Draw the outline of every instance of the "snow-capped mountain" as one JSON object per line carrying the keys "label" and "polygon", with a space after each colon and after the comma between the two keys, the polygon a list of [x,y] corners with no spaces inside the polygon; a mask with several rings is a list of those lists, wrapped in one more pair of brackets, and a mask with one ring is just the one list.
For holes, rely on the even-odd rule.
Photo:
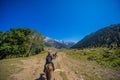
{"label": "snow-capped mountain", "polygon": [[70,41],[66,42],[62,40],[58,40],[47,37],[45,37],[44,41],[46,45],[47,46],[51,46],[57,48],[68,48],[72,47],[75,43],[76,42],[72,42]]}

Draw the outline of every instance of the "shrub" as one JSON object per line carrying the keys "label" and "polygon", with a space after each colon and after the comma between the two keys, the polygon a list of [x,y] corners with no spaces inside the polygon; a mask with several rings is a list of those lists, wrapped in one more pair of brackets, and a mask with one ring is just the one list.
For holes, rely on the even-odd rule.
{"label": "shrub", "polygon": [[90,56],[86,59],[92,61],[97,59],[97,57],[95,56]]}

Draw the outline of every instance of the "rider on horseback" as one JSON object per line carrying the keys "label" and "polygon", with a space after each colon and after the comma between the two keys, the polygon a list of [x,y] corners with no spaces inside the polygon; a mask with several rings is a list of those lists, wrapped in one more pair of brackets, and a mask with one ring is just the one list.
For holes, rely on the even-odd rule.
{"label": "rider on horseback", "polygon": [[55,70],[54,63],[53,65],[52,59],[53,59],[49,51],[48,54],[46,57],[46,64],[44,66],[44,71],[45,73],[45,68],[47,64],[51,63],[53,67],[53,72]]}

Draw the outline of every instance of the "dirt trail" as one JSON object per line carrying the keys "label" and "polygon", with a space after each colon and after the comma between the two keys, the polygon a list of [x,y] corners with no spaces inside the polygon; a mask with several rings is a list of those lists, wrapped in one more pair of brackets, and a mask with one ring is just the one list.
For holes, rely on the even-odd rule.
{"label": "dirt trail", "polygon": [[[16,66],[22,68],[23,70],[16,74],[11,75],[10,78],[10,79],[15,80],[43,80],[41,79],[40,78],[40,74],[43,74],[43,69],[45,61],[45,56],[44,56],[39,60],[40,59],[33,57],[35,58],[31,58],[26,60],[21,60],[22,64],[16,64]],[[83,80],[82,78],[80,79],[78,75],[70,69],[72,68],[68,66],[73,65],[70,63],[71,64],[67,64],[67,61],[63,61],[67,59],[64,53],[62,52],[60,52],[57,58],[53,60],[53,62],[55,65],[56,70],[53,75],[53,79],[58,80]],[[45,78],[45,76],[41,77],[44,78]]]}
{"label": "dirt trail", "polygon": [[40,62],[37,58],[32,58],[34,59],[21,60],[22,64],[16,64],[18,68],[19,67],[23,69],[23,70],[16,74],[11,75],[10,79],[11,78],[13,80],[33,80],[37,79],[38,76],[38,79],[40,75],[40,71],[41,73],[44,65],[44,62],[41,58]]}
{"label": "dirt trail", "polygon": [[[80,62],[69,57],[63,52],[59,52],[58,55],[58,57],[54,60],[53,61],[55,65],[56,69],[56,70],[53,75],[53,79],[58,80],[109,80],[113,77],[112,76],[116,77],[115,76],[120,78],[120,75],[114,75],[118,72],[112,71],[109,71],[111,70],[105,68],[101,68],[100,66],[93,65],[88,63]],[[24,69],[16,74],[14,74],[10,76],[10,80],[44,80],[45,76],[44,75],[41,77],[40,75],[44,74],[43,73],[44,64],[45,62],[45,58],[46,54],[39,59],[35,57],[29,59],[23,60],[21,60],[22,64],[15,64],[19,67]],[[105,77],[103,76],[109,76],[105,78],[103,78],[101,77]],[[107,75],[111,72],[113,72],[109,75]]]}

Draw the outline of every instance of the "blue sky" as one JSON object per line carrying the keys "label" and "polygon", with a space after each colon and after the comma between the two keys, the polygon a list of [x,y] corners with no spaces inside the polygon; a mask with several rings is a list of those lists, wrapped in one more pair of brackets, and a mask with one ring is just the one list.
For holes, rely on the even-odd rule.
{"label": "blue sky", "polygon": [[40,32],[44,35],[55,39],[69,41],[78,41],[80,40],[87,35],[97,30],[112,24],[116,24],[120,23],[120,1],[118,0],[0,0],[0,30],[3,31],[9,30],[11,28],[21,27],[24,28],[30,28],[36,30]]}

